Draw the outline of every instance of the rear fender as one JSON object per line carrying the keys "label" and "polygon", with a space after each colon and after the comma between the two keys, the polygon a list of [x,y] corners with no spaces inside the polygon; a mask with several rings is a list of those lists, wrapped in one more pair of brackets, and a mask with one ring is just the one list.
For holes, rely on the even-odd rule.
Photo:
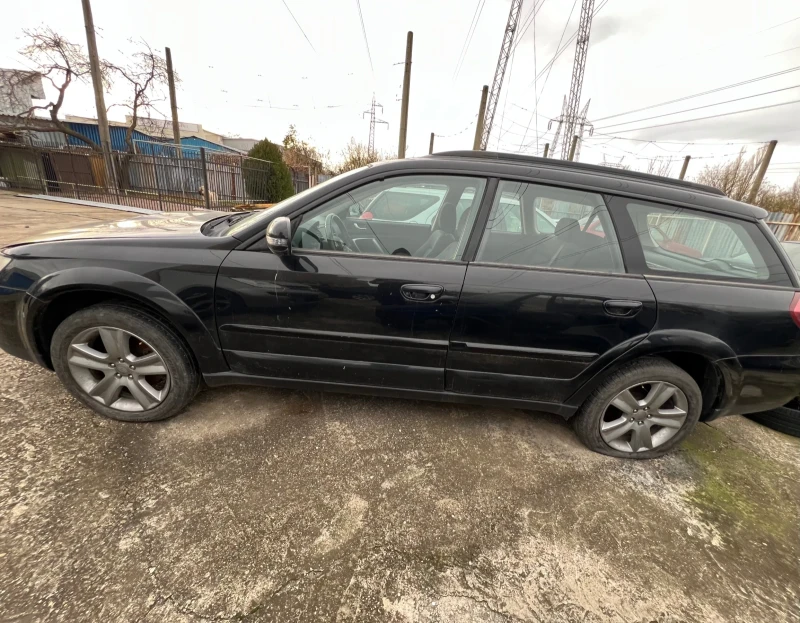
{"label": "rear fender", "polygon": [[700,332],[688,330],[663,330],[652,332],[598,371],[565,401],[568,405],[577,406],[583,403],[586,399],[610,373],[634,359],[668,353],[689,353],[699,355],[713,363],[722,376],[723,394],[719,408],[735,401],[743,382],[742,375],[742,367],[730,346],[715,336]]}

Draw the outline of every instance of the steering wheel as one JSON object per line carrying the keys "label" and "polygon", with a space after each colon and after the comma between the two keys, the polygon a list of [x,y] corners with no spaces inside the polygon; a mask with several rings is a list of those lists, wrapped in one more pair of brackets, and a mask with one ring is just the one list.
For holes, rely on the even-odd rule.
{"label": "steering wheel", "polygon": [[333,245],[333,249],[339,251],[346,250],[350,252],[355,252],[357,248],[353,240],[340,217],[331,212],[325,219],[325,229],[329,242]]}

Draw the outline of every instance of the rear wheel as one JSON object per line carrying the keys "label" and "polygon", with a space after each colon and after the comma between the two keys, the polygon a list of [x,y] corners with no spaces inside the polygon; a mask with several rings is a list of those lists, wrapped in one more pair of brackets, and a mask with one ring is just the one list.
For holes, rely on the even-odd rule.
{"label": "rear wheel", "polygon": [[644,358],[630,363],[613,373],[589,396],[573,420],[573,426],[579,438],[592,450],[612,456],[639,459],[654,458],[665,454],[679,443],[691,432],[699,418],[702,406],[702,394],[695,381],[684,370],[665,360],[654,358]]}
{"label": "rear wheel", "polygon": [[51,344],[51,358],[57,375],[70,392],[95,412],[113,419],[132,422],[156,421],[173,416],[185,407],[198,391],[199,377],[187,349],[171,329],[154,317],[135,309],[113,305],[102,305],[84,309],[68,317],[55,331]]}
{"label": "rear wheel", "polygon": [[800,438],[800,400],[795,399],[786,405],[768,411],[750,414],[746,416],[750,419],[774,430]]}

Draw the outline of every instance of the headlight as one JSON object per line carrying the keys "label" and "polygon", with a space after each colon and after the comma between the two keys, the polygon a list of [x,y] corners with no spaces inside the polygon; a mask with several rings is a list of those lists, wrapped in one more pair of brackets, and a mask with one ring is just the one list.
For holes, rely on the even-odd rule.
{"label": "headlight", "polygon": [[12,258],[3,254],[1,249],[0,251],[0,272],[11,262]]}

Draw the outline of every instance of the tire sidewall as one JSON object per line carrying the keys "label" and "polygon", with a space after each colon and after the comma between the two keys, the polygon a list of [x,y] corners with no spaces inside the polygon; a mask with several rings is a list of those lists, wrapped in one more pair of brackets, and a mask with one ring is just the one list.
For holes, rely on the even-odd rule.
{"label": "tire sidewall", "polygon": [[[55,331],[51,343],[51,359],[56,374],[71,394],[92,410],[111,419],[130,422],[144,422],[162,420],[177,414],[194,396],[198,389],[199,377],[185,348],[171,330],[157,319],[136,309],[119,306],[98,306],[82,310],[68,317]],[[162,358],[170,376],[170,389],[164,401],[155,408],[139,412],[123,411],[105,406],[88,396],[73,377],[67,362],[71,341],[81,332],[87,329],[102,326],[118,328],[134,334],[152,346]]]}
{"label": "tire sidewall", "polygon": [[[702,392],[692,377],[682,369],[665,360],[654,358],[647,358],[632,363],[616,372],[588,398],[575,418],[576,431],[584,442],[593,450],[615,457],[637,459],[646,459],[655,458],[663,455],[679,444],[691,433],[699,419],[702,409]],[[663,444],[651,450],[636,452],[625,452],[617,450],[606,444],[600,433],[600,423],[606,408],[619,392],[638,383],[649,381],[666,381],[678,387],[686,396],[688,404],[688,415],[681,429],[670,439]]]}

